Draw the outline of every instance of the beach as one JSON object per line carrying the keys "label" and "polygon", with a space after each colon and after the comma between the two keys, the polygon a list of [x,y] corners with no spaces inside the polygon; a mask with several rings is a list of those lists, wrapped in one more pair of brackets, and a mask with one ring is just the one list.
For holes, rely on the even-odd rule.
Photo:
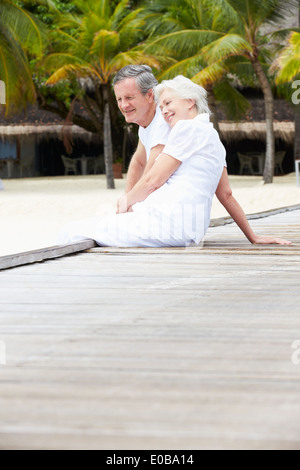
{"label": "beach", "polygon": [[[110,214],[115,213],[117,200],[124,192],[126,181],[126,174],[124,179],[115,179],[116,190],[106,190],[106,179],[104,175],[94,176],[75,176],[14,179],[1,180],[5,189],[0,191],[0,256],[18,253],[47,247],[55,245],[61,228],[66,224],[73,221],[96,216],[100,218]],[[300,188],[296,184],[296,178],[295,173],[274,178],[274,183],[270,185],[264,185],[261,177],[245,176],[230,176],[230,183],[235,197],[243,208],[246,214],[251,214],[293,205],[300,204]],[[214,198],[211,217],[216,218],[228,216],[226,211],[216,198]]]}

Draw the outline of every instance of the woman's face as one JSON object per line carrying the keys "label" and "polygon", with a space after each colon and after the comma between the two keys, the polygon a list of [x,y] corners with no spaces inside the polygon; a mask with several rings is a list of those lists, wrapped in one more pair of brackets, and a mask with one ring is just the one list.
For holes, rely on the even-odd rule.
{"label": "woman's face", "polygon": [[196,108],[195,104],[195,100],[190,100],[178,98],[175,93],[171,90],[166,89],[162,93],[159,100],[159,106],[162,112],[164,118],[169,125],[173,128],[178,121],[183,120],[193,119],[198,114]]}

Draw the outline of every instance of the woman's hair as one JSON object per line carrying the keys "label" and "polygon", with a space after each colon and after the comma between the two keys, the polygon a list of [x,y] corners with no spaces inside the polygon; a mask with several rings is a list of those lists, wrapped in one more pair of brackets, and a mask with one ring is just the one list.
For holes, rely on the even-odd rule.
{"label": "woman's hair", "polygon": [[128,78],[135,78],[137,86],[143,95],[147,94],[151,90],[152,90],[156,87],[158,83],[152,72],[151,67],[144,65],[129,65],[124,67],[118,72],[114,78],[113,82],[113,86],[122,81]]}
{"label": "woman's hair", "polygon": [[189,79],[185,77],[180,75],[171,80],[165,80],[155,88],[155,97],[158,102],[162,93],[167,89],[172,91],[179,99],[195,100],[197,109],[199,114],[207,113],[211,114],[208,104],[207,99],[207,94],[206,90],[202,87],[196,84]]}

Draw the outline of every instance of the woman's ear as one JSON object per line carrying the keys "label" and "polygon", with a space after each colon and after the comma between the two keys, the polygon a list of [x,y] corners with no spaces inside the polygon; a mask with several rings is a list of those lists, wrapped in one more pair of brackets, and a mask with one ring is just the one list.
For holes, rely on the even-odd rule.
{"label": "woman's ear", "polygon": [[196,100],[192,99],[188,99],[188,104],[189,102],[188,109],[192,110],[190,109],[193,109],[196,105]]}

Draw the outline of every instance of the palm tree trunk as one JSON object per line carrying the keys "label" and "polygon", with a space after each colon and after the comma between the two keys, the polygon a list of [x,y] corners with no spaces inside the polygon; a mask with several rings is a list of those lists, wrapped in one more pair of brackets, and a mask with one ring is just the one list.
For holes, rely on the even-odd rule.
{"label": "palm tree trunk", "polygon": [[295,111],[295,131],[294,150],[294,156],[295,160],[300,160],[300,109],[296,108]]}
{"label": "palm tree trunk", "polygon": [[126,148],[128,137],[128,130],[126,126],[124,129],[123,143],[122,148],[122,167],[123,165],[122,172],[125,173],[126,173]]}
{"label": "palm tree trunk", "polygon": [[113,173],[113,154],[111,132],[111,122],[110,115],[109,98],[108,91],[106,85],[103,86],[104,106],[104,154],[105,168],[107,184],[107,189],[115,189],[115,185]]}
{"label": "palm tree trunk", "polygon": [[[294,149],[294,159],[296,160],[300,160],[300,111],[299,106],[298,104],[295,108],[295,130]],[[300,28],[300,7],[299,5],[298,16],[298,25]]]}
{"label": "palm tree trunk", "polygon": [[262,91],[264,95],[265,106],[266,122],[266,156],[265,167],[263,177],[265,184],[269,184],[273,182],[274,173],[275,157],[275,145],[274,122],[274,99],[271,87],[267,77],[264,71],[262,66],[257,58],[252,58],[251,60],[255,72],[258,78]]}
{"label": "palm tree trunk", "polygon": [[217,108],[216,101],[212,85],[208,85],[206,88],[207,92],[207,96],[208,102],[209,107],[212,114],[211,116],[211,120],[215,129],[219,132],[219,122],[217,112]]}

